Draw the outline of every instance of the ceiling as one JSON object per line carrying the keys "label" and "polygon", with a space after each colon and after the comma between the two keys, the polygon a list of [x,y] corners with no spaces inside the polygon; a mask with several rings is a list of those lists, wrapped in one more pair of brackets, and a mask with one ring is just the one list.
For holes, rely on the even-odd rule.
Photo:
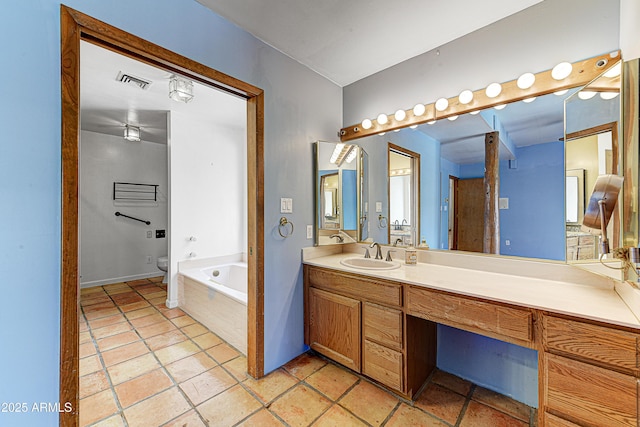
{"label": "ceiling", "polygon": [[347,85],[411,58],[438,47],[542,1],[536,0],[406,0],[399,1],[373,0],[198,0],[197,1],[271,46],[341,86]]}
{"label": "ceiling", "polygon": [[[123,137],[125,123],[141,128],[142,141],[166,144],[168,140],[167,125],[167,114],[171,112],[176,114],[185,113],[193,121],[203,120],[223,124],[228,127],[243,129],[246,122],[246,102],[242,99],[198,83],[194,82],[194,99],[188,103],[177,102],[169,98],[169,80],[172,74],[92,44],[81,41],[81,80],[80,84],[81,130]],[[120,72],[152,82],[147,89],[142,89],[136,85],[117,82],[117,77]]]}

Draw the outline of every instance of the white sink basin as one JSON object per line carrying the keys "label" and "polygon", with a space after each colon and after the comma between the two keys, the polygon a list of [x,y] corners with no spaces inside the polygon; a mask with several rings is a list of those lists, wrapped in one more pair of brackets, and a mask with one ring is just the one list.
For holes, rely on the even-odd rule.
{"label": "white sink basin", "polygon": [[388,270],[398,268],[400,267],[400,263],[393,261],[387,261],[379,259],[358,257],[354,257],[350,258],[341,259],[340,263],[348,267],[370,270]]}

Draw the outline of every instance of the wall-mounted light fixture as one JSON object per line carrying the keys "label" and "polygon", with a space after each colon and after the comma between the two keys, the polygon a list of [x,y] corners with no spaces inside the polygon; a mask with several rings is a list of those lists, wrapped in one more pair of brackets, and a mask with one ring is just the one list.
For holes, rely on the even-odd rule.
{"label": "wall-mounted light fixture", "polygon": [[141,137],[140,127],[133,126],[126,124],[124,130],[124,139],[129,140],[127,141],[137,142],[141,140],[140,135]]}
{"label": "wall-mounted light fixture", "polygon": [[194,96],[193,89],[193,84],[191,81],[175,75],[170,78],[169,84],[169,97],[176,101],[187,103],[192,100]]}
{"label": "wall-mounted light fixture", "polygon": [[485,89],[463,91],[457,96],[450,98],[441,98],[430,104],[417,103],[412,109],[399,110],[392,114],[379,114],[376,119],[365,118],[360,124],[344,127],[339,133],[342,142],[373,135],[382,135],[386,132],[423,124],[431,124],[440,119],[449,118],[453,120],[459,115],[466,113],[477,114],[480,110],[494,107],[503,108],[505,104],[518,101],[531,102],[540,96],[552,93],[562,95],[567,93],[568,89],[586,85],[605,72],[607,77],[616,78],[620,73],[618,64],[621,58],[620,50],[573,63],[564,62],[556,65],[553,69],[536,73],[524,73],[518,79],[502,83],[492,83]]}

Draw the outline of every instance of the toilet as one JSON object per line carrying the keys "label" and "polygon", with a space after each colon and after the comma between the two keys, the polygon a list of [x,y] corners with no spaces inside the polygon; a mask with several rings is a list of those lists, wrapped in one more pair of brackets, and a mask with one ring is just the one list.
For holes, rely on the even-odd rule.
{"label": "toilet", "polygon": [[157,262],[157,266],[161,271],[165,272],[162,282],[166,284],[167,283],[168,275],[168,256],[161,256],[163,257],[158,257]]}

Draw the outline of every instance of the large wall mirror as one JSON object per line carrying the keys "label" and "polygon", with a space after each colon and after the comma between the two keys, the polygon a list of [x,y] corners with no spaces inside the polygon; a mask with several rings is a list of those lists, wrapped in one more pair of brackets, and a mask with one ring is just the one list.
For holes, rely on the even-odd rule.
{"label": "large wall mirror", "polygon": [[[368,196],[371,206],[380,207],[382,212],[392,212],[396,209],[388,193],[389,179],[388,170],[390,145],[409,150],[420,155],[421,167],[418,176],[420,201],[414,212],[420,225],[417,241],[425,241],[433,249],[454,249],[477,250],[464,247],[473,227],[467,215],[473,220],[482,215],[483,197],[478,198],[473,182],[484,177],[485,134],[499,131],[499,254],[504,255],[562,261],[598,259],[597,237],[581,230],[580,222],[595,178],[593,169],[617,174],[621,171],[623,148],[617,137],[621,134],[620,122],[621,100],[619,67],[614,67],[620,56],[612,59],[601,76],[586,86],[573,87],[558,93],[550,92],[534,99],[522,98],[498,106],[421,124],[415,129],[407,127],[390,132],[358,138],[358,143],[369,155],[370,172]],[[370,240],[388,244],[401,243],[391,238],[390,224],[373,220],[370,224]],[[620,211],[609,224],[611,248],[622,246]],[[584,148],[592,142],[580,142],[581,133],[596,140],[594,150]],[[565,158],[565,100],[567,100],[567,153]],[[582,159],[574,158],[573,151],[580,151]],[[580,112],[573,112],[574,106],[579,106]],[[582,123],[573,122],[576,116]],[[586,247],[593,244],[591,253]],[[371,211],[370,216],[379,214]]]}
{"label": "large wall mirror", "polygon": [[315,243],[321,245],[340,243],[350,243],[366,239],[368,226],[365,212],[367,189],[367,154],[358,145],[318,141],[314,143],[314,169],[315,183],[314,194],[316,218]]}

